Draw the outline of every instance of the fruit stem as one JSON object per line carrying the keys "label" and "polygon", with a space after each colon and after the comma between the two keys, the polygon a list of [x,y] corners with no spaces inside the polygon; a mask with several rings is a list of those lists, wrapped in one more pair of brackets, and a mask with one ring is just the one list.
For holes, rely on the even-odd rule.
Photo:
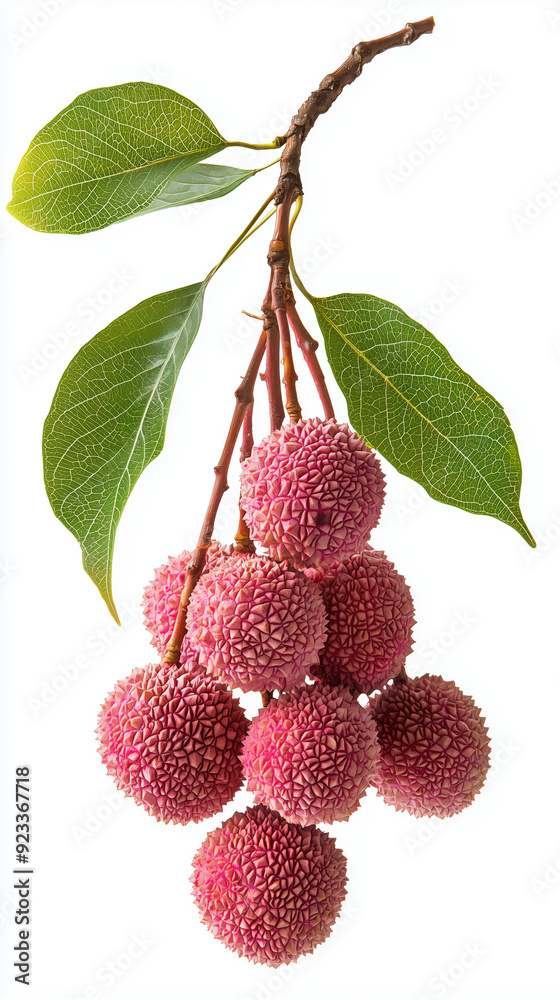
{"label": "fruit stem", "polygon": [[260,365],[265,352],[267,336],[264,325],[246,373],[235,392],[235,408],[221,456],[215,470],[215,482],[195,552],[188,568],[171,638],[167,645],[162,663],[179,664],[181,649],[186,630],[186,614],[191,594],[203,570],[208,547],[211,543],[215,520],[221,499],[228,488],[227,476],[234,448],[245,419],[247,409],[252,405],[254,387]]}
{"label": "fruit stem", "polygon": [[254,444],[252,421],[253,413],[253,402],[251,402],[247,408],[244,417],[243,424],[242,443],[240,451],[240,462],[242,462],[249,457],[252,451]]}
{"label": "fruit stem", "polygon": [[290,332],[286,309],[282,308],[277,310],[276,315],[280,332],[284,373],[283,381],[286,391],[286,409],[292,423],[297,423],[301,418],[302,413],[297,394],[296,383],[298,379],[293,360]]}
{"label": "fruit stem", "polygon": [[286,304],[287,315],[295,336],[296,342],[303,354],[311,374],[319,396],[326,420],[335,418],[334,408],[329,393],[326,381],[317,356],[318,343],[309,333],[303,324],[296,309],[294,300],[290,299]]}
{"label": "fruit stem", "polygon": [[[255,546],[250,537],[249,530],[246,522],[245,513],[240,500],[239,503],[239,521],[238,528],[235,538],[235,551],[240,552],[254,554],[256,550]],[[240,463],[249,457],[252,451],[254,443],[252,422],[253,412],[253,402],[251,402],[247,408],[243,419],[242,442],[240,452]]]}
{"label": "fruit stem", "polygon": [[297,376],[294,369],[291,348],[289,328],[286,311],[286,299],[292,296],[289,275],[289,229],[291,200],[287,199],[278,204],[273,238],[270,243],[267,259],[271,270],[270,277],[269,290],[264,304],[274,317],[274,324],[281,340],[284,369],[284,384],[286,388],[287,408],[291,421],[296,422],[302,417],[295,386]]}
{"label": "fruit stem", "polygon": [[284,408],[282,398],[280,372],[280,335],[276,315],[271,308],[270,285],[262,307],[263,313],[265,317],[264,326],[267,335],[265,379],[268,393],[271,434],[281,427],[284,419]]}

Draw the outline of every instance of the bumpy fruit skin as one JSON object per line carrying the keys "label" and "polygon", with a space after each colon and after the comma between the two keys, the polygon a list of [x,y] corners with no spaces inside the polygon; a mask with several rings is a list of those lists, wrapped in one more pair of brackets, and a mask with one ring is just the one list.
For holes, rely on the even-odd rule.
{"label": "bumpy fruit skin", "polygon": [[266,546],[273,558],[291,560],[296,567],[323,566],[361,549],[379,518],[384,498],[384,477],[377,457],[348,425],[315,418],[284,426],[255,446],[250,457],[243,463],[241,475],[241,501],[252,538]]}
{"label": "bumpy fruit skin", "polygon": [[414,623],[414,608],[409,588],[403,578],[383,553],[367,546],[363,551],[331,565],[323,575],[320,585],[328,616],[328,629],[326,642],[317,667],[313,668],[313,674],[326,683],[347,685],[353,691],[369,694],[399,673],[412,647],[412,630]]}
{"label": "bumpy fruit skin", "polygon": [[283,690],[303,681],[309,669],[317,663],[326,633],[326,613],[318,585],[284,561],[280,563],[266,557],[247,555],[234,555],[222,563],[200,580],[192,595],[187,614],[187,636],[192,648],[209,671],[227,683],[244,691],[272,689]]}
{"label": "bumpy fruit skin", "polygon": [[382,760],[379,778],[374,782],[385,801],[399,810],[405,810],[418,817],[435,816],[442,818],[456,814],[470,804],[484,783],[489,765],[489,741],[484,721],[472,698],[466,695],[452,682],[444,681],[441,677],[426,674],[420,677],[399,679],[371,700],[372,714],[377,725]]}
{"label": "bumpy fruit skin", "polygon": [[248,790],[254,792],[256,800],[278,810],[287,820],[304,824],[346,820],[358,808],[360,801],[378,771],[380,755],[375,726],[368,709],[361,706],[346,688],[317,685],[305,685],[271,700],[252,722],[244,744],[242,758]]}
{"label": "bumpy fruit skin", "polygon": [[276,967],[310,953],[329,936],[346,894],[346,860],[332,838],[314,826],[303,827],[289,823],[277,813],[258,805],[241,813],[237,812],[218,829],[209,834],[194,858],[191,880],[194,886],[194,897],[204,924],[230,949],[253,962]]}
{"label": "bumpy fruit skin", "polygon": [[215,682],[196,666],[150,665],[143,669],[136,669],[124,680],[117,683],[102,705],[97,730],[100,745],[99,752],[109,774],[115,779],[117,786],[159,820],[175,823],[197,822],[213,815],[231,800],[243,783],[242,768],[239,758],[248,722],[238,702],[224,686]]}
{"label": "bumpy fruit skin", "polygon": [[[155,569],[153,579],[144,589],[142,604],[144,612],[144,623],[152,635],[151,642],[156,648],[159,654],[163,655],[167,644],[171,637],[182,591],[185,583],[186,571],[192,560],[192,552],[184,551],[176,557],[169,557],[168,561]],[[213,541],[207,551],[203,575],[211,570],[233,551],[231,546],[224,547],[220,543]],[[180,659],[184,660],[187,654],[186,646]]]}

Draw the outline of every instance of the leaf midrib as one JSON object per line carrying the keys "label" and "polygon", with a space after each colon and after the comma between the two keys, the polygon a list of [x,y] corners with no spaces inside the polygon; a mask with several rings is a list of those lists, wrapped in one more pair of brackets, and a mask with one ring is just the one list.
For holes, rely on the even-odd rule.
{"label": "leaf midrib", "polygon": [[[206,282],[202,282],[192,301],[183,323],[166,358],[152,392],[144,410],[143,416],[140,422],[133,446],[130,451],[130,456],[124,469],[114,494],[114,502],[110,522],[111,526],[107,551],[107,559],[102,563],[105,581],[109,580],[109,571],[116,527],[114,520],[114,513],[122,482],[125,474],[130,475],[128,471],[130,462],[136,446],[139,435],[142,430],[148,408],[151,403],[156,389],[159,385],[167,368],[170,359],[182,334],[201,293],[206,290]],[[108,594],[112,602],[112,589],[105,584]]]}
{"label": "leaf midrib", "polygon": [[524,522],[516,515],[515,510],[508,506],[474,464],[470,458],[462,452],[460,448],[434,425],[392,382],[390,378],[368,359],[348,338],[336,324],[319,305],[320,299],[314,300],[328,324],[335,330],[347,346],[364,360],[366,364],[379,374],[389,387],[413,410],[445,441],[472,467],[477,475],[493,494],[499,503],[509,514],[514,516],[516,522],[525,530]]}
{"label": "leaf midrib", "polygon": [[[206,288],[207,281],[201,283],[200,287],[191,302],[183,322],[175,337],[162,366],[146,405],[125,465],[115,490],[112,510],[109,516],[110,528],[105,556],[92,564],[98,569],[99,577],[102,582],[105,597],[113,614],[118,618],[110,584],[110,572],[116,527],[115,518],[115,512],[123,480],[126,474],[131,481],[129,468],[139,437],[143,430],[147,412],[166,371],[171,358],[191,316],[192,312]],[[80,543],[85,556],[84,544],[85,540],[90,534],[98,518],[102,512],[100,508],[89,526],[85,536]],[[63,512],[63,506],[70,496],[92,479],[99,471],[89,476],[87,480],[65,497],[60,509],[60,516]],[[55,466],[58,469],[60,462]]]}
{"label": "leaf midrib", "polygon": [[[124,177],[125,175],[147,169],[157,165],[175,160],[184,160],[205,152],[206,149],[211,149],[215,152],[219,151],[213,147],[207,147],[188,152],[166,157],[111,174],[106,174],[99,177],[91,177],[80,181],[76,181],[57,188],[52,188],[25,199],[21,199],[16,197],[12,199],[12,204],[17,205],[24,205],[34,201],[36,199],[43,199],[68,190],[76,186],[81,186],[92,184]],[[170,176],[167,180],[172,180]]]}
{"label": "leaf midrib", "polygon": [[[202,283],[198,293],[194,296],[191,305],[179,330],[173,339],[173,342],[168,353],[160,367],[160,373],[155,382],[138,425],[138,429],[131,448],[128,460],[124,468],[116,489],[115,496],[118,494],[124,475],[128,470],[140,433],[144,425],[147,412],[153,400],[156,391],[159,387],[170,360],[189,320],[200,295],[206,288],[206,283]],[[93,478],[100,473],[98,468],[88,476],[86,480],[78,484],[70,493],[66,494],[60,508],[61,515],[64,505],[71,496],[86,485]],[[76,438],[60,458],[52,473],[52,477],[55,476],[61,463],[80,438]],[[63,410],[58,419],[68,411]],[[74,405],[84,405],[84,402]],[[89,401],[96,397],[90,397]]]}

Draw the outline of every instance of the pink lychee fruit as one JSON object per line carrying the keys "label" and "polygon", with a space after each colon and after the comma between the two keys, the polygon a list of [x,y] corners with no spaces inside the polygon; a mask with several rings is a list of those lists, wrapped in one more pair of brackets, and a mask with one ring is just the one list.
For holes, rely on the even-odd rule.
{"label": "pink lychee fruit", "polygon": [[326,614],[318,585],[284,561],[280,563],[266,557],[240,554],[232,556],[217,566],[200,580],[192,595],[187,614],[187,636],[192,648],[209,671],[227,683],[244,691],[272,689],[283,690],[303,681],[308,670],[317,663],[326,633]]}
{"label": "pink lychee fruit", "polygon": [[287,822],[284,818],[261,805],[236,813],[219,828],[209,834],[194,858],[191,880],[194,886],[193,894],[203,922],[226,947],[253,962],[275,967],[295,961],[300,956],[310,953],[329,936],[346,894],[346,859],[331,837],[314,826],[303,827]]}
{"label": "pink lychee fruit", "polygon": [[266,546],[274,559],[290,559],[296,567],[323,566],[361,549],[378,520],[383,503],[385,481],[378,459],[361,438],[346,424],[314,418],[283,426],[255,446],[250,457],[243,463],[241,475],[241,501],[252,538]]}
{"label": "pink lychee fruit", "polygon": [[244,744],[242,758],[248,790],[254,792],[256,800],[278,810],[288,821],[303,823],[328,823],[347,819],[358,807],[362,798],[378,771],[380,755],[375,726],[370,712],[355,700],[348,689],[317,684],[302,686],[271,700],[252,721]]}
{"label": "pink lychee fruit", "polygon": [[198,667],[168,665],[152,665],[134,670],[126,679],[117,683],[102,705],[97,730],[102,760],[119,788],[159,820],[175,823],[197,822],[213,815],[231,800],[243,783],[242,768],[239,757],[248,722],[237,700],[226,687],[211,679]]}
{"label": "pink lychee fruit", "polygon": [[379,776],[374,782],[381,796],[398,810],[405,810],[418,817],[435,816],[442,818],[456,814],[469,805],[483,786],[489,765],[489,741],[484,721],[472,698],[466,695],[452,682],[444,681],[441,677],[426,674],[418,678],[400,677],[371,700],[372,714],[377,726],[382,758]]}
{"label": "pink lychee fruit", "polygon": [[412,628],[414,624],[414,609],[410,591],[404,579],[383,553],[366,546],[361,552],[331,564],[325,572],[320,585],[328,616],[328,629],[326,642],[318,666],[313,668],[312,674],[327,683],[348,685],[353,691],[369,694],[399,673],[412,647]]}
{"label": "pink lychee fruit", "polygon": [[[142,604],[144,612],[144,623],[152,635],[151,642],[161,656],[164,652],[172,634],[182,591],[184,587],[187,569],[192,560],[193,553],[184,551],[175,557],[170,556],[167,562],[155,569],[153,579],[144,589]],[[211,570],[233,551],[232,546],[222,546],[219,542],[213,541],[208,548],[203,571],[203,575]],[[187,655],[186,646],[182,658]]]}

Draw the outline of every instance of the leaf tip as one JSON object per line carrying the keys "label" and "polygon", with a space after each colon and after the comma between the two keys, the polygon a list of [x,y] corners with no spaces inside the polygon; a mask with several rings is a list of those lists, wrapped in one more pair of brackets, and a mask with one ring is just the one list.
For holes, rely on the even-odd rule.
{"label": "leaf tip", "polygon": [[111,593],[106,594],[101,591],[103,598],[110,613],[115,622],[120,628],[121,623],[116,606]]}
{"label": "leaf tip", "polygon": [[532,535],[528,528],[525,525],[525,531],[522,536],[532,549],[537,547],[537,543],[535,539]]}
{"label": "leaf tip", "polygon": [[[111,562],[109,562],[107,575],[100,577],[90,564],[88,554],[84,548],[83,543],[80,542],[82,549],[82,563],[85,571],[97,588],[110,613],[116,624],[120,627],[121,623],[112,592],[111,567]],[[111,551],[111,560],[112,558],[112,549]]]}
{"label": "leaf tip", "polygon": [[524,519],[519,506],[515,509],[516,519],[516,523],[513,525],[518,532],[531,548],[537,548],[537,543],[526,523]]}

